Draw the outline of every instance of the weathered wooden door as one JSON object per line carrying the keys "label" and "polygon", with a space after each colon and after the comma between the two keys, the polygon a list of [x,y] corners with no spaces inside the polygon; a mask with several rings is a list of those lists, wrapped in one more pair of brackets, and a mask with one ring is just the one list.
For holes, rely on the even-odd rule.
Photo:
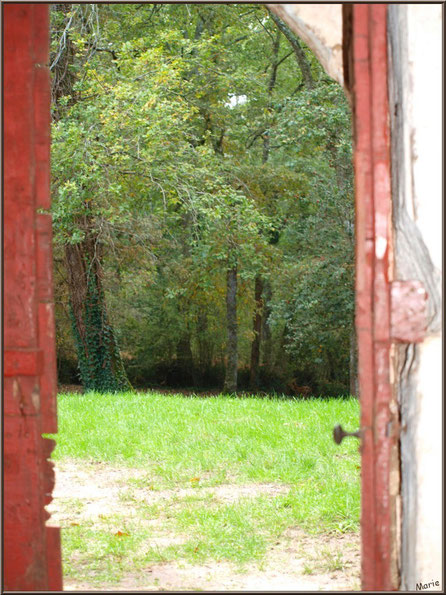
{"label": "weathered wooden door", "polygon": [[387,10],[387,4],[344,4],[344,26],[345,74],[353,105],[356,220],[356,326],[358,341],[358,365],[361,409],[360,432],[362,461],[361,500],[361,542],[362,590],[395,590],[399,588],[400,514],[399,411],[393,376],[393,344],[397,342],[417,342],[423,339],[425,303],[426,295],[420,283],[393,279],[393,267],[390,138],[388,100]]}
{"label": "weathered wooden door", "polygon": [[358,341],[358,362],[361,415],[361,540],[362,590],[390,590],[398,587],[397,576],[392,576],[392,513],[393,502],[390,496],[390,476],[392,452],[396,447],[397,436],[389,431],[397,413],[391,409],[392,393],[390,378],[390,353],[391,211],[390,159],[387,85],[387,66],[386,5],[365,4],[352,6],[352,29],[354,124],[354,150],[356,213],[356,325]]}
{"label": "weathered wooden door", "polygon": [[49,206],[50,91],[48,62],[49,42],[48,5],[42,4],[2,4],[3,16],[4,101],[3,106],[4,155],[4,357],[3,445],[4,461],[3,491],[4,535],[4,585],[7,590],[60,590],[62,586],[59,528],[45,526],[49,516],[44,507],[50,502],[54,479],[52,464],[48,460],[55,442],[42,437],[42,432],[57,432],[56,407],[56,374],[54,320],[52,297],[51,215],[38,213]]}

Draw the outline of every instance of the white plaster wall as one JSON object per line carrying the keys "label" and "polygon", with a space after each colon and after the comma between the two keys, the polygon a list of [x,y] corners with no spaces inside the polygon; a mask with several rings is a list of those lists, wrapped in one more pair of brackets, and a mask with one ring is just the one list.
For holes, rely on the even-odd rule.
{"label": "white plaster wall", "polygon": [[[409,70],[408,90],[409,98],[407,115],[410,125],[413,205],[414,209],[412,215],[421,233],[433,264],[439,272],[442,268],[442,96],[442,5],[407,5],[408,64]],[[425,583],[439,580],[441,589],[442,567],[442,358],[441,334],[437,332],[420,345],[418,355],[417,409],[415,439],[416,443],[417,475],[416,495],[417,501],[417,519],[415,541],[415,580]],[[406,584],[406,589],[415,590],[417,585]]]}
{"label": "white plaster wall", "polygon": [[441,226],[442,192],[442,99],[442,7],[438,5],[411,4],[407,6],[408,62],[409,67],[408,90],[410,97],[408,117],[410,121],[413,135],[412,142],[412,161],[414,205],[416,211],[413,215],[421,231],[434,264],[438,269],[442,269],[442,230]]}
{"label": "white plaster wall", "polygon": [[[439,580],[441,588],[443,567],[442,546],[443,509],[442,504],[442,474],[443,470],[442,459],[442,388],[441,384],[442,354],[441,337],[430,337],[421,346],[419,357],[417,401],[417,409],[418,413],[416,430],[417,482],[416,488],[417,506],[417,530],[414,536],[415,544],[415,581],[426,583],[432,580]],[[411,590],[416,590],[416,585],[406,580],[406,587]]]}
{"label": "white plaster wall", "polygon": [[391,108],[397,115],[392,114],[393,176],[397,179],[393,197],[398,223],[395,233],[395,253],[396,279],[421,279],[426,285],[429,295],[429,325],[428,336],[424,342],[407,349],[399,390],[403,430],[401,441],[402,483],[402,526],[401,589],[415,591],[417,585],[439,580],[440,586],[429,590],[442,590],[442,357],[441,330],[442,218],[442,5],[406,4],[389,6],[389,30],[394,61],[390,76]]}

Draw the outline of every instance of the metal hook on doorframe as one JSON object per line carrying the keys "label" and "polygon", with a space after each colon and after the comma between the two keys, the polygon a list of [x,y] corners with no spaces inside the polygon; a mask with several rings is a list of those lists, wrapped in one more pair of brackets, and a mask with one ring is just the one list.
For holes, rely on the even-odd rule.
{"label": "metal hook on doorframe", "polygon": [[333,432],[333,438],[335,442],[335,443],[339,445],[346,436],[351,436],[359,438],[363,437],[362,436],[362,431],[360,430],[355,431],[357,432],[346,432],[339,423],[334,427]]}

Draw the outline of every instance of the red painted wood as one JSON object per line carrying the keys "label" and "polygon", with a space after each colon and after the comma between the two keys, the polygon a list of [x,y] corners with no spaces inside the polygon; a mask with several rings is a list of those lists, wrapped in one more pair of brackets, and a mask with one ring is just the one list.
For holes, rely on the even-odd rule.
{"label": "red painted wood", "polygon": [[37,208],[49,208],[50,95],[48,61],[49,43],[48,4],[16,3],[3,6],[4,46],[4,248],[4,343],[5,347],[4,366],[4,533],[4,590],[19,591],[62,590],[59,528],[45,527],[49,516],[44,507],[50,502],[54,481],[53,465],[48,460],[55,443],[42,438],[42,433],[57,431],[54,320],[52,289],[51,223],[49,215],[37,215]]}
{"label": "red painted wood", "polygon": [[391,532],[390,469],[392,440],[387,434],[391,418],[390,403],[392,395],[390,380],[390,300],[389,255],[388,248],[391,235],[391,205],[390,160],[388,113],[387,67],[386,5],[370,5],[370,37],[372,94],[371,98],[373,175],[374,181],[373,197],[374,203],[375,248],[374,269],[374,306],[373,317],[374,327],[375,375],[374,432],[375,450],[374,455],[375,477],[375,507],[377,522],[377,548],[375,552],[376,565],[373,589],[389,590],[393,588],[391,576]]}
{"label": "red painted wood", "polygon": [[46,527],[47,559],[48,587],[48,591],[57,591],[61,589],[63,579],[62,576],[62,569],[60,557],[61,547],[60,529],[56,527]]}
{"label": "red painted wood", "polygon": [[354,4],[353,9],[353,87],[355,130],[355,157],[356,231],[357,236],[356,255],[356,324],[358,336],[359,379],[361,400],[362,456],[362,488],[361,539],[362,589],[379,591],[396,589],[391,573],[391,506],[389,494],[390,457],[393,437],[387,436],[391,416],[389,407],[392,396],[390,380],[390,309],[389,251],[391,247],[391,205],[389,137],[387,91],[387,69],[386,4]]}
{"label": "red painted wood", "polygon": [[40,350],[32,349],[23,349],[19,350],[7,350],[4,354],[4,376],[37,376],[42,372],[43,366],[43,355]]}
{"label": "red painted wood", "polygon": [[371,82],[369,68],[368,27],[369,23],[368,6],[356,4],[353,8],[353,37],[352,41],[353,63],[353,82],[355,141],[354,164],[355,168],[356,232],[356,325],[358,344],[358,370],[361,407],[361,419],[362,437],[361,444],[362,462],[361,485],[361,503],[362,507],[361,522],[362,545],[361,552],[361,571],[363,582],[363,588],[367,588],[368,576],[375,576],[375,557],[369,553],[375,551],[375,510],[373,494],[369,487],[374,485],[374,467],[372,463],[373,443],[372,427],[373,423],[374,366],[372,332],[372,316],[373,228],[372,177],[372,167],[370,155],[371,122],[370,107]]}

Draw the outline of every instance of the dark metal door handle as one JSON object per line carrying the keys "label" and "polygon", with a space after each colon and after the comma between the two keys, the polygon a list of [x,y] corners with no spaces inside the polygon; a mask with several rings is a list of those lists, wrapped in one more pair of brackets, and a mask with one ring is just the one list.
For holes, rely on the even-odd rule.
{"label": "dark metal door handle", "polygon": [[361,432],[362,431],[358,430],[355,432],[348,432],[344,431],[340,424],[338,424],[334,427],[333,432],[333,438],[336,444],[340,444],[345,436],[353,436],[359,438],[361,438]]}

